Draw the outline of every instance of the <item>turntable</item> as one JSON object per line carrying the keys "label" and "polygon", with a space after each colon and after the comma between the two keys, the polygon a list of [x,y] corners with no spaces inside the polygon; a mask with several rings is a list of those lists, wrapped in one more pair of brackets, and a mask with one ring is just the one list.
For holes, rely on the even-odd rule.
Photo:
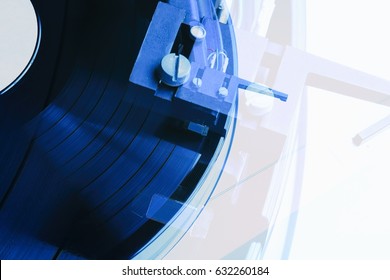
{"label": "turntable", "polygon": [[[0,255],[3,259],[261,259],[270,247],[281,258],[288,249],[295,220],[291,220],[287,228],[278,231],[283,235],[283,242],[275,245],[277,218],[282,208],[294,209],[298,203],[304,162],[293,152],[305,143],[306,96],[304,92],[306,83],[322,84],[320,77],[354,84],[349,78],[357,73],[299,50],[303,41],[301,26],[294,21],[302,11],[290,3],[279,9],[270,1],[203,1],[91,1],[61,0],[54,3],[41,0],[33,0],[31,7],[36,13],[33,49],[24,68],[20,69],[4,86],[0,96],[0,225]],[[355,86],[376,91],[377,97],[361,96],[375,102],[386,96],[385,83],[378,80],[374,89],[369,81]],[[335,67],[344,74],[341,78],[333,73]]]}

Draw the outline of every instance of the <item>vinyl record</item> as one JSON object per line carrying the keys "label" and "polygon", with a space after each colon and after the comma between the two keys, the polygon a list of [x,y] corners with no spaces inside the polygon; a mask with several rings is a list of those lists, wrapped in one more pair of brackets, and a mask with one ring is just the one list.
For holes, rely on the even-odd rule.
{"label": "vinyl record", "polygon": [[[169,1],[163,4],[153,0],[145,1],[117,0],[113,1],[69,0],[50,1],[32,0],[37,16],[39,39],[29,69],[0,95],[0,259],[130,259],[179,211],[180,207],[194,191],[223,146],[230,146],[225,131],[234,130],[234,110],[237,101],[233,98],[228,102],[219,96],[211,108],[200,100],[191,101],[193,90],[187,88],[176,103],[172,101],[172,94],[178,95],[179,89],[160,82],[162,77],[155,73],[144,75],[150,59],[162,60],[156,53],[173,53],[175,57],[185,56],[198,67],[197,75],[207,82],[207,71],[222,73],[222,82],[234,75],[236,67],[233,32],[229,23],[221,25],[213,1]],[[162,32],[159,25],[176,26],[178,31],[168,29]],[[198,86],[192,78],[187,83],[189,87]],[[229,64],[221,62],[229,56]],[[145,55],[145,50],[154,51],[149,55]],[[152,45],[148,44],[150,37],[154,40]]]}

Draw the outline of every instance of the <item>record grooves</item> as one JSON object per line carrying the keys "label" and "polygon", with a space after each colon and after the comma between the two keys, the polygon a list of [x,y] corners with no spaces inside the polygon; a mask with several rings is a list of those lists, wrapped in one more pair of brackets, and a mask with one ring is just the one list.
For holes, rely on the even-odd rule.
{"label": "record grooves", "polygon": [[0,167],[0,259],[129,259],[165,225],[146,216],[153,195],[158,195],[184,202],[194,190],[214,155],[218,152],[217,148],[223,136],[212,131],[206,136],[182,130],[180,119],[165,115],[158,110],[160,104],[153,96],[137,95],[139,87],[129,82],[129,76],[158,1],[88,1],[69,0],[54,4],[47,1],[34,0],[34,5],[42,23],[42,41],[36,60],[26,76],[5,95],[0,96],[1,118]]}

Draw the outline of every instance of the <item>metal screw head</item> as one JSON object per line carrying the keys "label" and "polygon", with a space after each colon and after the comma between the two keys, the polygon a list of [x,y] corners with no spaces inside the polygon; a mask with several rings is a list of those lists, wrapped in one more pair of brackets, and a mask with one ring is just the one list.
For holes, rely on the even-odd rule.
{"label": "metal screw head", "polygon": [[206,32],[205,28],[199,25],[196,25],[191,27],[190,32],[191,35],[194,40],[203,40],[206,36],[207,32]]}
{"label": "metal screw head", "polygon": [[191,63],[187,58],[182,55],[176,55],[175,53],[171,53],[163,57],[160,66],[160,75],[161,81],[167,85],[171,86],[176,87],[183,85],[189,79],[191,68]]}
{"label": "metal screw head", "polygon": [[197,77],[196,77],[195,78],[194,77],[192,81],[193,85],[197,88],[200,88],[202,85],[202,79]]}
{"label": "metal screw head", "polygon": [[227,88],[225,87],[220,87],[218,91],[218,95],[222,97],[224,97],[228,96],[228,92],[229,93]]}

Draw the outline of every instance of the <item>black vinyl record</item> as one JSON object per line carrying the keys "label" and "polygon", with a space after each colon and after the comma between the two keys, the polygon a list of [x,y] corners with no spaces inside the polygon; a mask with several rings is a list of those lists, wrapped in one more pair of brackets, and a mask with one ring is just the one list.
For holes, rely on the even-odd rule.
{"label": "black vinyl record", "polygon": [[[183,128],[187,123],[174,115],[165,114],[158,110],[160,104],[153,95],[138,94],[140,87],[128,81],[158,1],[100,0],[61,0],[55,1],[33,0],[40,28],[40,38],[35,58],[26,74],[0,97],[0,259],[129,259],[165,225],[149,218],[147,212],[153,196],[157,195],[184,202],[194,190],[224,139],[224,135],[211,130],[206,136]],[[223,37],[227,38],[225,49],[234,58],[234,41],[232,32],[222,31],[221,37],[214,36],[213,40],[220,42]],[[206,15],[214,7],[212,1],[190,1],[192,6]],[[233,58],[227,71],[234,75],[234,63]],[[221,117],[220,122],[228,128],[228,118]],[[168,218],[176,213],[175,209],[166,214]],[[198,2],[202,2],[206,8],[198,8]]]}

